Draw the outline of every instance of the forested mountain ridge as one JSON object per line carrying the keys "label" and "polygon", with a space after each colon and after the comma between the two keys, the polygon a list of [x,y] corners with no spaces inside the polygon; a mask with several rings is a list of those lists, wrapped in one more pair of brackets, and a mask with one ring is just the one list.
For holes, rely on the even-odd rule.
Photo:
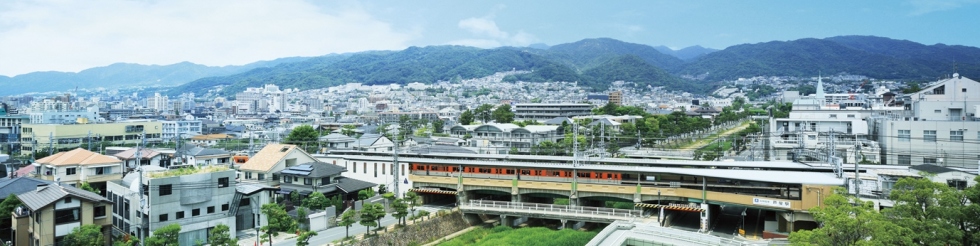
{"label": "forested mountain ridge", "polygon": [[140,85],[168,85],[181,84],[206,77],[230,75],[258,68],[300,61],[307,59],[303,57],[290,57],[266,61],[262,61],[239,66],[228,66],[216,67],[184,62],[168,65],[146,65],[127,63],[117,63],[102,67],[86,69],[76,73],[72,72],[35,72],[12,77],[0,76],[0,96],[32,92],[59,91],[64,91],[76,88],[92,88],[103,87],[107,88]]}

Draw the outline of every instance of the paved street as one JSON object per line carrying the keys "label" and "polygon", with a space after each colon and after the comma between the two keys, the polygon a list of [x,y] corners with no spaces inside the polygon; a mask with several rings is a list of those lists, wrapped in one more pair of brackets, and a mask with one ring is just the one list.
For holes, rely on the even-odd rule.
{"label": "paved street", "polygon": [[[346,228],[337,226],[323,231],[317,231],[318,235],[314,237],[310,240],[310,245],[325,245],[342,238],[346,235]],[[272,241],[274,246],[289,246],[296,245],[296,239],[295,234],[282,234]],[[416,212],[424,210],[429,212],[434,215],[438,210],[449,209],[449,207],[441,206],[418,206]],[[356,236],[366,232],[366,228],[359,224],[355,224],[350,227],[350,236]],[[247,246],[248,245],[255,245],[254,233],[247,233],[251,238],[240,238],[240,242],[239,245]],[[381,226],[389,226],[395,224],[396,219],[389,215],[381,219]]]}

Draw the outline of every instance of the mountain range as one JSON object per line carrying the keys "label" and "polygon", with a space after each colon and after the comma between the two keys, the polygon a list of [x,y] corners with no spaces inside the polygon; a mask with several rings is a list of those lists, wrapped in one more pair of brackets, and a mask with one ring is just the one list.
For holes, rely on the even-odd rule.
{"label": "mountain range", "polygon": [[[210,67],[189,63],[160,66],[119,64],[72,73],[45,72],[22,75],[11,78],[0,76],[0,85],[27,84],[45,86],[0,91],[0,95],[21,93],[29,91],[64,90],[75,86],[88,87],[164,83],[180,85],[167,93],[172,95],[188,92],[201,93],[221,86],[221,95],[232,96],[248,87],[276,84],[284,88],[312,89],[332,86],[350,82],[380,84],[420,82],[428,83],[486,76],[501,71],[524,70],[533,72],[504,78],[508,81],[577,81],[597,91],[605,89],[613,81],[621,80],[699,93],[709,91],[724,80],[758,76],[808,76],[843,73],[864,75],[881,79],[931,80],[956,71],[967,77],[980,77],[980,48],[945,44],[925,45],[909,41],[870,36],[840,36],[820,39],[811,38],[738,45],[716,50],[695,46],[677,50],[661,46],[655,47],[605,38],[588,39],[551,46],[537,44],[532,47],[506,47],[487,49],[459,46],[440,46],[412,47],[398,51],[372,51],[307,58],[287,58],[235,67]],[[693,81],[681,78],[699,78]]]}

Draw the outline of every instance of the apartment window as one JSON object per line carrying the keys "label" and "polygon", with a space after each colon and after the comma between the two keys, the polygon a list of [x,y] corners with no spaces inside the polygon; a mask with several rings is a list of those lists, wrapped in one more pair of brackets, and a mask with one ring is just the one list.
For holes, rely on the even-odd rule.
{"label": "apartment window", "polygon": [[898,155],[898,165],[911,165],[911,155]]}
{"label": "apartment window", "polygon": [[923,164],[937,164],[937,159],[935,158],[923,158]]}
{"label": "apartment window", "polygon": [[160,214],[159,217],[159,222],[169,221],[168,220],[168,214]]}
{"label": "apartment window", "polygon": [[837,114],[830,114],[830,118],[837,118]]}
{"label": "apartment window", "polygon": [[934,113],[941,113],[941,110],[939,109],[935,110],[934,109]]}
{"label": "apartment window", "polygon": [[901,142],[909,142],[911,138],[911,131],[909,130],[898,130],[898,141]]}
{"label": "apartment window", "polygon": [[159,188],[159,196],[164,196],[173,194],[172,193],[172,185],[170,184],[166,184],[168,185],[160,185]]}
{"label": "apartment window", "polygon": [[104,206],[98,206],[93,208],[93,217],[96,218],[105,217],[107,212],[106,211],[106,207]]}
{"label": "apartment window", "polygon": [[98,167],[96,168],[95,169],[95,174],[98,175],[103,175],[109,173],[110,173],[110,171],[111,167]]}
{"label": "apartment window", "polygon": [[200,209],[198,208],[194,209],[192,209],[192,216],[199,216],[200,214]]}
{"label": "apartment window", "polygon": [[367,165],[366,165],[367,163],[366,162],[361,165],[363,165],[362,167],[363,171],[362,169],[363,173],[365,173],[366,175],[367,171]]}
{"label": "apartment window", "polygon": [[964,138],[964,131],[950,131],[950,140],[953,141],[962,142]]}
{"label": "apartment window", "polygon": [[55,223],[58,224],[71,223],[80,221],[80,208],[75,208],[71,209],[55,210]]}
{"label": "apartment window", "polygon": [[263,173],[258,173],[258,180],[264,180],[265,174]]}
{"label": "apartment window", "polygon": [[848,113],[847,118],[855,118],[855,115],[853,114],[849,114]]}
{"label": "apartment window", "polygon": [[177,213],[176,211],[175,218],[178,219],[182,219],[186,216],[184,216],[184,211],[178,211]]}
{"label": "apartment window", "polygon": [[810,131],[816,131],[816,123],[810,123]]}
{"label": "apartment window", "polygon": [[923,141],[926,142],[936,142],[937,135],[937,131],[933,130],[924,130],[923,133]]}
{"label": "apartment window", "polygon": [[227,211],[229,210],[229,206],[231,205],[228,204],[225,204],[221,205],[221,211]]}
{"label": "apartment window", "polygon": [[66,168],[66,175],[75,175],[76,173],[76,168]]}
{"label": "apartment window", "polygon": [[210,214],[214,213],[215,212],[215,208],[214,206],[211,206],[207,207],[207,213]]}
{"label": "apartment window", "polygon": [[312,185],[312,178],[304,178],[304,185]]}
{"label": "apartment window", "polygon": [[230,186],[229,185],[229,178],[227,177],[223,177],[218,179],[218,188],[222,188]]}

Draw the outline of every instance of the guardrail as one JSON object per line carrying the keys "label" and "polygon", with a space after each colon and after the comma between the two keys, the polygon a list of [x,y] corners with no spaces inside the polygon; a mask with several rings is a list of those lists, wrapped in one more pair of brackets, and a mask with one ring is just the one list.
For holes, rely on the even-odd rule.
{"label": "guardrail", "polygon": [[587,217],[595,217],[599,216],[608,217],[619,217],[623,219],[629,219],[640,216],[642,212],[641,210],[627,209],[620,209],[596,207],[578,206],[561,205],[534,203],[511,202],[499,201],[472,200],[462,204],[474,208],[481,208],[484,210],[496,210],[502,212],[508,210],[517,210],[525,212],[525,213],[535,211],[568,214],[583,215]]}

